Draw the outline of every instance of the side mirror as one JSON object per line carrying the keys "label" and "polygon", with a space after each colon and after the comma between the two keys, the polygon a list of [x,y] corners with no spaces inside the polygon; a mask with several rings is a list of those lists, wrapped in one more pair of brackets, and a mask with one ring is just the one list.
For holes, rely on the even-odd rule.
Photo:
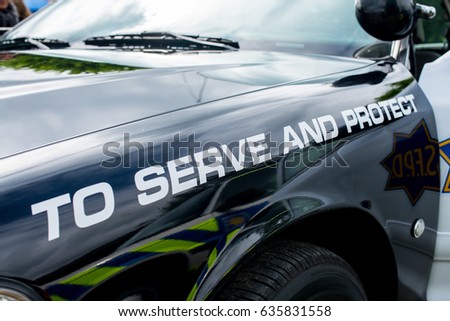
{"label": "side mirror", "polygon": [[358,22],[365,31],[376,38],[385,41],[392,41],[401,39],[409,35],[413,30],[419,18],[433,19],[437,12],[434,7],[418,4],[413,0],[356,0],[355,5],[355,12]]}

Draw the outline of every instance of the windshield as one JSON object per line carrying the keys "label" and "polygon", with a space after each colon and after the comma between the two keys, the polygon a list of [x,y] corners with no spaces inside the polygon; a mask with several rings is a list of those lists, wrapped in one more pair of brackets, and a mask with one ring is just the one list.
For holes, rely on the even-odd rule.
{"label": "windshield", "polygon": [[4,36],[3,40],[23,37],[55,39],[72,43],[80,43],[90,37],[147,32],[168,32],[185,35],[196,35],[230,39],[239,43],[241,49],[294,51],[350,56],[359,48],[374,43],[376,40],[363,31],[357,23],[354,13],[354,0],[194,0],[59,0]]}

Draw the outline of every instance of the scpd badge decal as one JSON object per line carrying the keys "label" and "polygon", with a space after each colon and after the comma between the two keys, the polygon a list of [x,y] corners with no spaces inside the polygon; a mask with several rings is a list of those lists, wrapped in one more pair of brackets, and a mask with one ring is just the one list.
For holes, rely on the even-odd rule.
{"label": "scpd badge decal", "polygon": [[[440,144],[440,154],[441,156],[450,167],[450,139],[448,139]],[[450,169],[449,172],[447,176],[447,178],[444,184],[443,193],[450,193]]]}
{"label": "scpd badge decal", "polygon": [[403,189],[406,193],[412,204],[415,205],[425,190],[439,191],[440,187],[439,174],[439,145],[436,139],[431,138],[428,127],[423,119],[414,129],[410,134],[394,133],[394,146],[392,151],[381,163],[389,173],[389,178],[386,186],[386,190],[394,190]]}

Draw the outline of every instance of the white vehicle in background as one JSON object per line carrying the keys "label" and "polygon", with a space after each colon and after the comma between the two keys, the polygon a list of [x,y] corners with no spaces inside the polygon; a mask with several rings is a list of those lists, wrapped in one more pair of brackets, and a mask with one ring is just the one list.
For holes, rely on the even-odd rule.
{"label": "white vehicle in background", "polygon": [[[402,24],[382,25],[374,19],[359,19],[364,29],[374,36],[382,40],[388,41],[395,40],[392,55],[406,65],[412,72],[430,102],[435,114],[440,150],[440,173],[441,179],[439,217],[438,222],[436,244],[426,298],[430,300],[450,300],[450,160],[450,54],[449,50],[450,34],[450,0],[426,0],[420,2],[431,7],[419,5],[412,1],[405,1],[396,8],[378,10],[379,14],[384,15],[390,10],[394,16],[379,20],[385,22],[396,15],[394,11],[405,13],[415,7],[415,15],[426,19],[414,20],[403,19],[407,14],[396,21],[404,20]],[[375,16],[375,11],[383,7],[387,8],[395,1],[383,0],[373,7],[374,11],[365,13],[360,10],[360,15],[369,14]],[[357,0],[356,5],[367,9],[371,1],[367,0]],[[426,227],[425,221],[422,226],[416,225],[419,232]],[[413,36],[407,36],[413,28],[414,30]]]}
{"label": "white vehicle in background", "polygon": [[441,165],[440,164],[441,178],[441,190],[440,207],[436,246],[434,257],[434,261],[428,289],[428,299],[435,300],[450,299],[450,168],[450,65],[450,52],[446,54],[434,61],[425,65],[419,80],[419,84],[430,101],[436,115],[438,135],[440,143]]}

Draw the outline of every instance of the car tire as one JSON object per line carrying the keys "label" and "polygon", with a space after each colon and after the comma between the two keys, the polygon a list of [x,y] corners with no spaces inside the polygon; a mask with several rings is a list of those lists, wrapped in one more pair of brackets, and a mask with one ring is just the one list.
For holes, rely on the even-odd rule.
{"label": "car tire", "polygon": [[213,300],[267,300],[282,301],[293,300],[297,301],[310,300],[354,300],[358,301],[367,299],[364,289],[356,274],[350,266],[340,257],[328,250],[314,245],[291,241],[277,241],[271,244],[264,246],[243,266],[233,275],[228,280],[219,293],[213,296]]}

